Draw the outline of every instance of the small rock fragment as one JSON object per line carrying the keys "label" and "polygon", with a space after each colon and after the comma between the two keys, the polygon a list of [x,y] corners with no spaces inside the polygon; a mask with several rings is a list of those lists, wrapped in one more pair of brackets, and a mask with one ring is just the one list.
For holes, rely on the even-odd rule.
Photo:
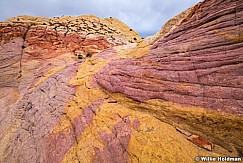
{"label": "small rock fragment", "polygon": [[187,136],[191,136],[193,134],[189,132],[180,128],[176,127],[176,130],[183,134]]}
{"label": "small rock fragment", "polygon": [[25,111],[30,111],[28,110],[32,109],[32,102],[28,102],[28,103],[25,108]]}
{"label": "small rock fragment", "polygon": [[201,137],[202,136],[195,135],[191,135],[191,136],[187,138],[187,139],[198,146],[208,150],[211,151],[212,151],[213,147],[213,144],[207,140]]}
{"label": "small rock fragment", "polygon": [[134,129],[138,131],[141,124],[139,120],[137,119],[136,118],[133,122],[133,124],[132,124]]}

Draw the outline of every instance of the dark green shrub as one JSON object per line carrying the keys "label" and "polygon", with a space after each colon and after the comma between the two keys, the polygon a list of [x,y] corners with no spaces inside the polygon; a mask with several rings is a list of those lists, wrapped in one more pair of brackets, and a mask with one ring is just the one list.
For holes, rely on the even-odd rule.
{"label": "dark green shrub", "polygon": [[92,54],[91,53],[87,53],[86,56],[87,57],[91,58],[92,56]]}
{"label": "dark green shrub", "polygon": [[83,56],[80,54],[76,55],[78,56],[78,59],[83,59]]}

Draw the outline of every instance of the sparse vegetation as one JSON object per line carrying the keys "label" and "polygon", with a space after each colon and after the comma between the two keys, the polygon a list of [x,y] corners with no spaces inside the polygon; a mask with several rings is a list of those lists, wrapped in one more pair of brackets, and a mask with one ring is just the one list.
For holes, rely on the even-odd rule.
{"label": "sparse vegetation", "polygon": [[83,59],[83,55],[79,54],[77,55],[78,59]]}
{"label": "sparse vegetation", "polygon": [[91,53],[87,53],[86,56],[87,57],[91,58],[92,56],[92,54]]}

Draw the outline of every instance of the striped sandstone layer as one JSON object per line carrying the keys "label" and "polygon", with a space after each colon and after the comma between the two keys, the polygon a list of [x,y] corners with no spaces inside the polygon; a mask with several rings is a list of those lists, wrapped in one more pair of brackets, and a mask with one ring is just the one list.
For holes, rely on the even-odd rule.
{"label": "striped sandstone layer", "polygon": [[9,19],[1,23],[0,74],[0,104],[1,108],[0,117],[0,162],[69,162],[194,162],[195,156],[242,156],[242,133],[243,129],[242,112],[242,62],[242,56],[239,52],[242,48],[242,3],[238,0],[229,0],[225,1],[207,0],[191,8],[178,17],[174,18],[162,28],[159,36],[155,36],[152,41],[143,41],[137,33],[118,20],[113,18],[103,19],[92,16],[46,18],[22,16]]}

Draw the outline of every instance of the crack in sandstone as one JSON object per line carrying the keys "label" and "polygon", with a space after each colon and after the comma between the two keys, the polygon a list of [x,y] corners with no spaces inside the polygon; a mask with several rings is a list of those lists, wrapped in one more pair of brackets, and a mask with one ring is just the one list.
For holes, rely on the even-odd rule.
{"label": "crack in sandstone", "polygon": [[31,26],[32,25],[28,25],[26,30],[25,33],[24,32],[22,39],[23,37],[23,43],[21,51],[20,61],[18,62],[20,62],[19,67],[20,65],[19,74],[18,78],[20,78],[22,77],[22,58],[24,51],[25,42],[27,37],[28,31],[30,30]]}

